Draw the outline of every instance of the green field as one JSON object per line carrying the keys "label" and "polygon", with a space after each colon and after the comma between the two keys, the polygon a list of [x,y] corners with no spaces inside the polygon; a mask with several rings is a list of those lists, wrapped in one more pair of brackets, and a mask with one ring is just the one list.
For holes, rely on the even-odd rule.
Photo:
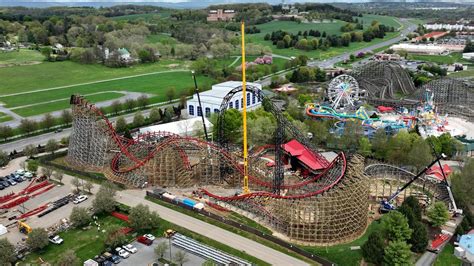
{"label": "green field", "polygon": [[154,34],[147,36],[147,37],[146,41],[149,43],[160,43],[168,45],[173,45],[178,43],[178,41],[174,38],[169,35],[165,34]]}
{"label": "green field", "polygon": [[[11,109],[16,113],[21,116],[26,117],[41,114],[47,113],[60,110],[69,108],[70,106],[68,98],[64,99],[58,100],[54,102],[41,104],[21,108]],[[94,103],[104,101],[111,100],[125,96],[121,93],[111,92],[104,92],[104,93],[89,95],[84,95],[90,103]]]}
{"label": "green field", "polygon": [[2,112],[0,112],[0,123],[9,121],[13,119],[12,117]]}
{"label": "green field", "polygon": [[458,266],[462,264],[461,260],[454,256],[454,246],[450,243],[448,243],[443,250],[438,256],[435,261],[434,266]]}
{"label": "green field", "polygon": [[[290,32],[296,34],[300,31],[308,31],[311,29],[320,31],[321,33],[325,31],[329,35],[333,34],[338,35],[342,34],[340,28],[347,23],[336,19],[334,22],[324,23],[300,23],[289,21],[274,21],[257,26],[261,31],[260,33],[256,34],[247,35],[248,42],[261,44],[271,47],[274,53],[280,55],[291,57],[292,56],[305,55],[311,58],[323,60],[347,52],[352,52],[384,41],[395,37],[400,34],[397,32],[389,32],[384,39],[374,39],[371,43],[364,42],[352,43],[347,47],[341,47],[331,48],[326,51],[317,50],[305,51],[293,48],[282,49],[278,49],[273,45],[271,41],[265,41],[264,36],[268,33],[269,35],[273,31],[281,30]],[[374,19],[385,25],[392,26],[396,29],[400,28],[402,25],[393,17],[374,15],[364,15],[363,17],[357,19],[362,20],[365,29],[369,26]]]}
{"label": "green field", "polygon": [[449,77],[466,78],[474,78],[474,65],[470,65],[467,70],[462,71],[454,73],[450,73],[449,76]]}
{"label": "green field", "polygon": [[34,50],[20,49],[19,51],[7,52],[0,52],[0,67],[5,66],[10,66],[30,64],[36,64],[41,62],[44,60],[44,56],[39,53],[38,51]]}
{"label": "green field", "polygon": [[329,260],[339,265],[350,266],[348,265],[359,266],[362,259],[362,255],[361,250],[351,250],[350,247],[363,245],[367,240],[371,232],[378,230],[381,226],[378,221],[373,221],[368,227],[366,231],[363,236],[349,243],[337,245],[326,247],[318,247],[300,246],[304,249],[309,252],[316,254]]}
{"label": "green field", "polygon": [[422,61],[431,62],[439,64],[443,64],[464,63],[469,63],[468,61],[462,58],[462,54],[460,53],[452,53],[448,55],[427,55],[409,54],[408,59]]}
{"label": "green field", "polygon": [[147,22],[150,21],[157,19],[170,17],[171,13],[168,11],[159,11],[161,12],[154,13],[138,14],[126,15],[114,17],[111,18],[114,20],[118,20],[116,21],[123,20],[134,21],[142,19]]}

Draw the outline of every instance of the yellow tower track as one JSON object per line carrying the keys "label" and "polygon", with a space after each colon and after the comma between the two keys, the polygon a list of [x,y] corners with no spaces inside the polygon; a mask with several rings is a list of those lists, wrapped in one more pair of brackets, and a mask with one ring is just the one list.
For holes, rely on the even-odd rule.
{"label": "yellow tower track", "polygon": [[247,108],[246,85],[246,70],[245,47],[245,25],[242,20],[241,27],[241,38],[242,44],[241,42],[242,64],[242,86],[243,108],[242,114],[243,122],[243,148],[244,170],[243,193],[246,194],[250,193],[248,181],[248,160],[247,137]]}

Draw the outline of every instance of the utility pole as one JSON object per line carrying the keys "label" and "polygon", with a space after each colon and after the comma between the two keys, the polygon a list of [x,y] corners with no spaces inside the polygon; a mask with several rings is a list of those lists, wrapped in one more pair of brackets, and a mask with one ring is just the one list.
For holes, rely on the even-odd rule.
{"label": "utility pole", "polygon": [[205,122],[205,120],[204,116],[205,110],[203,110],[200,98],[199,90],[197,84],[195,73],[194,69],[191,73],[192,73],[193,78],[195,87],[195,91],[197,95],[199,106],[199,107],[201,110],[201,114],[203,126],[204,131],[205,135],[206,141],[209,141],[209,136],[208,138],[207,130]]}

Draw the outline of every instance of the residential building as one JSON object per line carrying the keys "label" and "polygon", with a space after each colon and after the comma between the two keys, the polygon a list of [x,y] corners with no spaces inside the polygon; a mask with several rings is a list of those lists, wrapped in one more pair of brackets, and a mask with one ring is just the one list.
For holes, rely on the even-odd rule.
{"label": "residential building", "polygon": [[207,21],[211,22],[218,21],[232,21],[236,14],[234,10],[230,10],[218,9],[216,10],[209,10],[208,14]]}
{"label": "residential building", "polygon": [[[187,101],[187,112],[189,117],[195,117],[205,115],[205,117],[210,117],[211,113],[219,113],[221,105],[225,96],[232,90],[237,87],[242,86],[242,82],[234,81],[229,81],[222,83],[213,85],[211,90],[202,92],[200,94],[202,109],[199,105],[197,94],[194,94],[192,99]],[[261,99],[255,94],[247,91],[247,106],[248,110],[252,110],[261,106]],[[243,106],[243,101],[242,92],[237,92],[230,101],[227,108],[232,109],[232,108],[241,111]],[[261,84],[248,82],[247,86],[255,87],[262,91]]]}

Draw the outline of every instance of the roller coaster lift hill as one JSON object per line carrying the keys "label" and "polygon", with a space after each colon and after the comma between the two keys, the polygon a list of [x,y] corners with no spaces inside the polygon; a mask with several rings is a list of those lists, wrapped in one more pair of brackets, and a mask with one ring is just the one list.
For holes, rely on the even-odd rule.
{"label": "roller coaster lift hill", "polygon": [[437,163],[442,159],[446,158],[446,155],[442,154],[433,161],[432,160],[431,164],[426,167],[399,189],[386,200],[382,200],[380,204],[380,212],[385,213],[396,209],[396,206],[390,202],[393,200],[403,191],[408,187],[415,181],[420,177],[430,168]]}

